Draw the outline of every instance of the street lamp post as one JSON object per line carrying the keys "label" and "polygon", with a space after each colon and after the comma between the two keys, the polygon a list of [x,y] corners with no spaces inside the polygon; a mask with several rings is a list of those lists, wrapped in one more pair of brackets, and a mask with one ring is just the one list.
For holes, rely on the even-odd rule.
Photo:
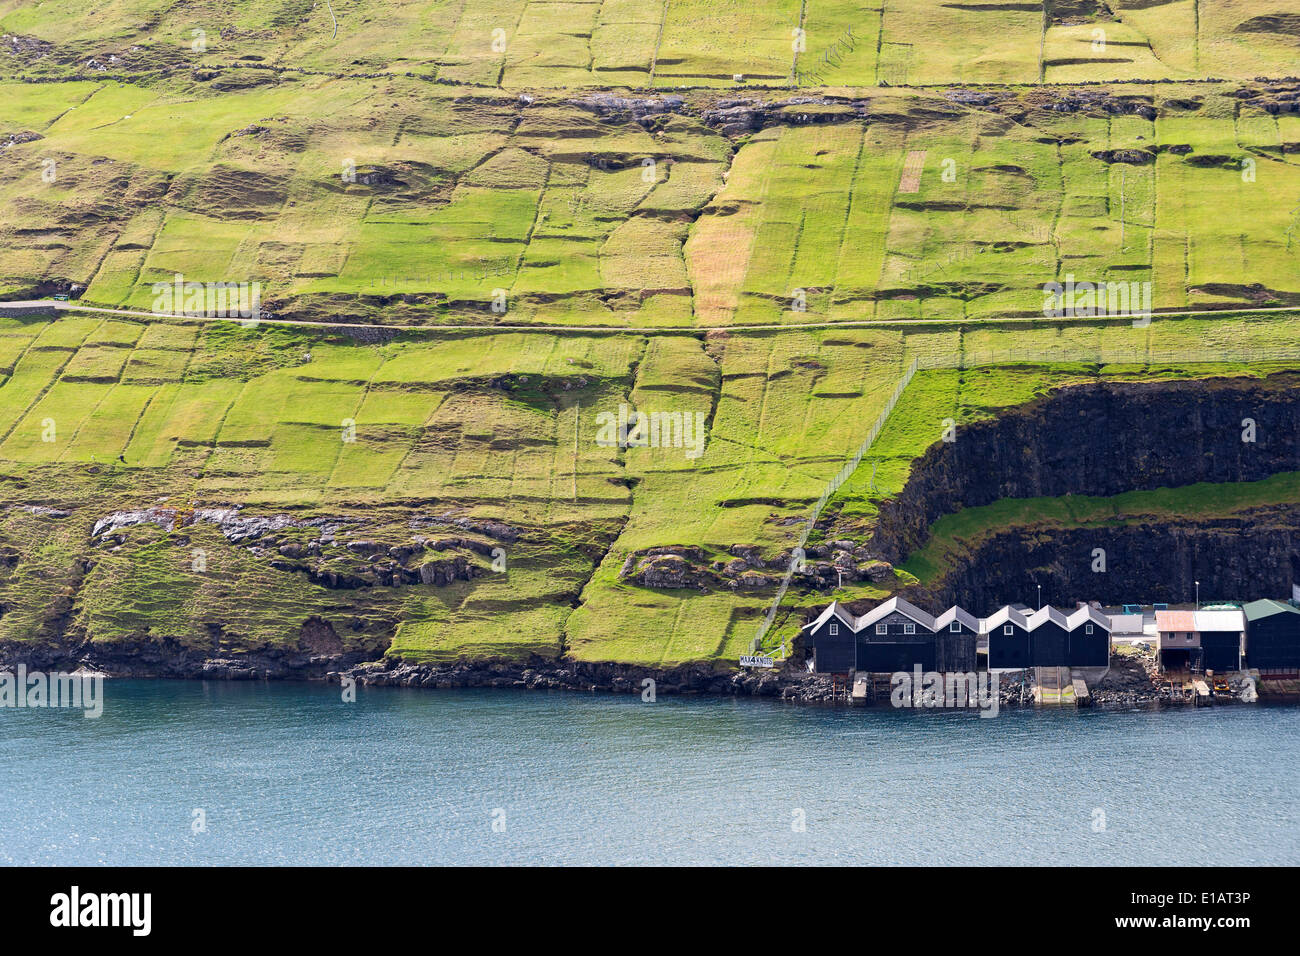
{"label": "street lamp post", "polygon": [[1038,598],[1037,605],[1040,610],[1042,607],[1041,588],[1041,584],[1037,585],[1038,594]]}
{"label": "street lamp post", "polygon": [[1196,609],[1199,610],[1200,609],[1199,598],[1199,580],[1195,581],[1196,593]]}

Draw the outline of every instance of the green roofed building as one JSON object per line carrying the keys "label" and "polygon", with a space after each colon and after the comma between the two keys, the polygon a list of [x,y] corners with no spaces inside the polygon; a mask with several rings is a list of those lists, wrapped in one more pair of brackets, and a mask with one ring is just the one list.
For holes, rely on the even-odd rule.
{"label": "green roofed building", "polygon": [[1300,675],[1300,610],[1288,603],[1265,599],[1248,603],[1243,608],[1247,622],[1247,637],[1246,658],[1248,666],[1259,669],[1261,678],[1294,678]]}

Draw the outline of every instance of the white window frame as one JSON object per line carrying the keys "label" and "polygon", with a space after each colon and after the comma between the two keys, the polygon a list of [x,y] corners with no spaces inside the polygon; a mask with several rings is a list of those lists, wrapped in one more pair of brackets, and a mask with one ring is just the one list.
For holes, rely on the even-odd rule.
{"label": "white window frame", "polygon": [[829,636],[838,636],[839,630],[838,626],[838,622],[832,620],[829,627]]}
{"label": "white window frame", "polygon": [[1014,631],[1013,625],[1009,624],[1005,624],[1003,628],[1003,635],[1012,635]]}
{"label": "white window frame", "polygon": [[916,632],[916,625],[913,623],[904,623],[903,627],[905,635],[914,635]]}
{"label": "white window frame", "polygon": [[961,624],[957,621],[950,622],[950,632],[959,632],[961,628]]}
{"label": "white window frame", "polygon": [[1085,625],[1085,634],[1093,634],[1093,624],[1089,623]]}
{"label": "white window frame", "polygon": [[888,625],[885,623],[877,623],[875,630],[876,635],[884,635],[888,633]]}

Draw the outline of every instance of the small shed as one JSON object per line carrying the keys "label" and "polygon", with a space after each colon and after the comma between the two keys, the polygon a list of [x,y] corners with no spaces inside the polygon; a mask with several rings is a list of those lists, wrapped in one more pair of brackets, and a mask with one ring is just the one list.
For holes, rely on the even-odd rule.
{"label": "small shed", "polygon": [[1109,616],[1110,627],[1109,631],[1112,641],[1118,643],[1136,643],[1145,639],[1144,630],[1145,620],[1143,614],[1117,614]]}
{"label": "small shed", "polygon": [[977,666],[977,645],[980,632],[979,619],[955,605],[935,618],[936,669],[940,671],[966,673],[975,671]]}

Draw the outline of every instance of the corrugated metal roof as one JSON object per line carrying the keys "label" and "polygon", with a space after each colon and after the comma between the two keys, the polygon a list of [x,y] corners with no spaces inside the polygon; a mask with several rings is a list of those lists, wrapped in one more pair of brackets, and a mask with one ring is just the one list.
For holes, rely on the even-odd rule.
{"label": "corrugated metal roof", "polygon": [[1220,610],[1208,611],[1204,610],[1193,612],[1195,623],[1195,630],[1199,632],[1224,632],[1243,631],[1245,627],[1245,618],[1243,612],[1239,609],[1232,610]]}
{"label": "corrugated metal roof", "polygon": [[1244,605],[1243,610],[1247,620],[1252,621],[1282,613],[1300,614],[1300,610],[1284,602],[1268,599],[1261,599]]}
{"label": "corrugated metal roof", "polygon": [[1196,629],[1192,611],[1155,611],[1157,629],[1162,632],[1192,632]]}
{"label": "corrugated metal roof", "polygon": [[1110,615],[1110,624],[1112,633],[1119,634],[1141,634],[1144,629],[1144,616],[1140,614],[1132,614],[1124,615]]}

